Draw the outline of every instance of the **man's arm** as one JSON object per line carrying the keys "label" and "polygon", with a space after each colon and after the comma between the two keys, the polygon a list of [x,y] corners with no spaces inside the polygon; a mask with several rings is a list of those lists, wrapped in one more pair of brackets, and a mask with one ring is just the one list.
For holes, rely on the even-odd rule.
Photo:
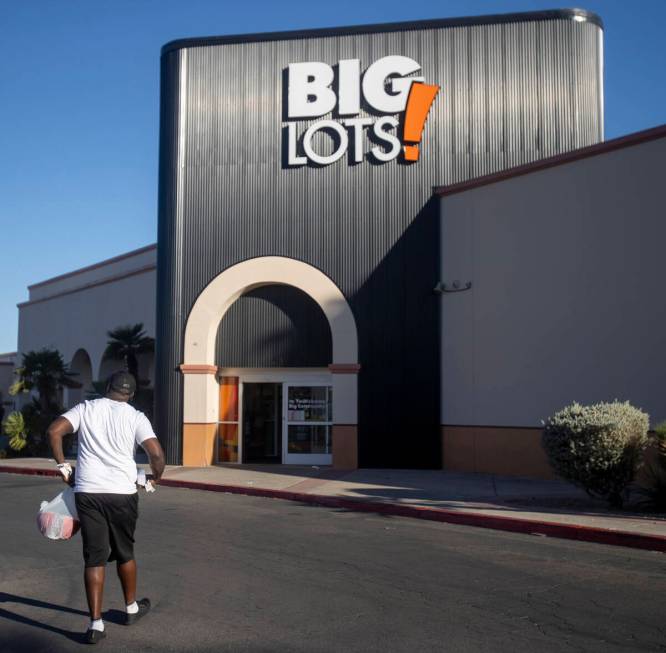
{"label": "man's arm", "polygon": [[147,454],[149,459],[149,463],[152,471],[154,481],[158,482],[162,475],[165,467],[165,456],[162,448],[157,438],[154,436],[143,441],[141,445]]}
{"label": "man's arm", "polygon": [[64,436],[73,432],[74,430],[72,424],[65,418],[61,416],[55,419],[50,425],[47,430],[50,445],[53,456],[57,463],[61,464],[65,463],[65,458],[62,444]]}
{"label": "man's arm", "polygon": [[60,416],[51,423],[47,430],[49,442],[53,456],[63,477],[64,482],[69,483],[72,476],[72,468],[66,463],[62,444],[64,436],[75,431],[68,419]]}

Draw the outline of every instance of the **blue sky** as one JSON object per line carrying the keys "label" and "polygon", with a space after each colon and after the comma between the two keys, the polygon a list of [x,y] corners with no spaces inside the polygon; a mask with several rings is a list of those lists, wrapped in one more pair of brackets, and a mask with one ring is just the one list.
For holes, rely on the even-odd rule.
{"label": "blue sky", "polygon": [[[16,350],[18,315],[16,303],[27,299],[27,285],[156,241],[159,74],[159,55],[162,44],[177,38],[526,11],[576,6],[547,1],[446,1],[405,0],[313,2],[247,2],[238,4],[211,0],[0,0],[0,316],[0,352]],[[666,0],[590,0],[577,5],[600,14],[604,22],[606,139],[666,123]]]}

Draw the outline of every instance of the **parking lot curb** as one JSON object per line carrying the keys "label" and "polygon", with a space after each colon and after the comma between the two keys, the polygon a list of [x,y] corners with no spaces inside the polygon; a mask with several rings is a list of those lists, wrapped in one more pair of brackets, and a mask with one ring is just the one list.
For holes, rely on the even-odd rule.
{"label": "parking lot curb", "polygon": [[[405,505],[388,502],[368,501],[336,496],[331,496],[262,488],[188,481],[162,478],[159,485],[170,487],[236,494],[286,500],[359,512],[368,512],[390,516],[405,517],[526,534],[640,549],[658,552],[666,552],[666,536],[653,535],[596,527],[491,515],[475,512],[452,510],[433,507]],[[46,469],[0,466],[0,472],[44,476],[59,476],[59,471]]]}

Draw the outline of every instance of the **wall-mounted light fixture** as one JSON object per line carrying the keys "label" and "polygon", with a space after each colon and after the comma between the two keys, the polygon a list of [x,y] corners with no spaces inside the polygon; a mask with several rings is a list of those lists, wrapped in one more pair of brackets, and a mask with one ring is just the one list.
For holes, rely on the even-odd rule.
{"label": "wall-mounted light fixture", "polygon": [[470,281],[463,283],[459,280],[455,280],[449,284],[445,282],[437,282],[436,286],[434,287],[433,292],[438,294],[460,292],[468,290],[472,287],[472,282]]}

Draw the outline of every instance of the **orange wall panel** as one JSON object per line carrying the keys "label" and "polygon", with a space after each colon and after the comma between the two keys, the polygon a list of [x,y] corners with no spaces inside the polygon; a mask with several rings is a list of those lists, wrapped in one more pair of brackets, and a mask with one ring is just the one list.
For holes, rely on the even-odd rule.
{"label": "orange wall panel", "polygon": [[529,428],[463,426],[442,426],[442,440],[443,468],[448,471],[454,471],[530,477],[548,479],[556,478],[541,444],[541,429]]}
{"label": "orange wall panel", "polygon": [[332,459],[334,469],[358,469],[358,427],[355,425],[338,425],[334,424],[332,428]]}
{"label": "orange wall panel", "polygon": [[238,405],[239,403],[239,377],[221,377],[219,382],[220,384],[220,390],[219,421],[224,422],[237,422],[239,413]]}
{"label": "orange wall panel", "polygon": [[183,426],[183,465],[199,467],[208,466],[213,463],[214,449],[214,441],[217,425],[213,423],[209,424],[193,424],[185,423]]}
{"label": "orange wall panel", "polygon": [[218,424],[218,462],[238,462],[238,424]]}

